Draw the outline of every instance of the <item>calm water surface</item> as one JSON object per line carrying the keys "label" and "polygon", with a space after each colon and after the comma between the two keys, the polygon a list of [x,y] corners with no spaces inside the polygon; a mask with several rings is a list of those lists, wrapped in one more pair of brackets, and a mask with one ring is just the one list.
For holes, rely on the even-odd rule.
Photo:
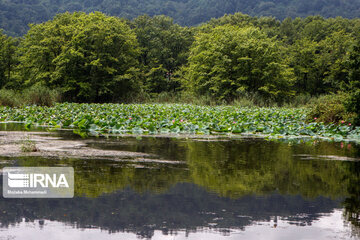
{"label": "calm water surface", "polygon": [[75,199],[0,199],[0,239],[193,239],[360,239],[360,161],[360,146],[348,143],[312,142],[293,144],[268,141],[261,139],[194,139],[163,137],[143,137],[93,138],[83,139],[68,132],[58,132],[57,135],[86,142],[92,148],[149,153],[150,157],[145,161],[96,159],[47,159],[35,157],[5,158],[0,156],[0,167],[11,166],[72,166],[75,170]]}

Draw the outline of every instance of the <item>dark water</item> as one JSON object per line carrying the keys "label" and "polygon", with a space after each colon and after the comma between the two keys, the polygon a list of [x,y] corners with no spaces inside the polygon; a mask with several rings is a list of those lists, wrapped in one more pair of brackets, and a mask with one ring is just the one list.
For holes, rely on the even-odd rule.
{"label": "dark water", "polygon": [[[134,162],[130,159],[122,162],[103,159],[84,159],[0,158],[0,167],[9,166],[72,166],[75,170],[75,199],[0,199],[0,239],[174,239],[359,239],[360,233],[360,161],[360,146],[348,143],[312,142],[293,144],[266,141],[261,139],[195,139],[160,137],[120,137],[118,138],[96,138],[84,139],[90,147],[96,148],[150,153],[152,159],[165,161]],[[79,139],[81,138],[68,132],[58,133],[65,138]]]}

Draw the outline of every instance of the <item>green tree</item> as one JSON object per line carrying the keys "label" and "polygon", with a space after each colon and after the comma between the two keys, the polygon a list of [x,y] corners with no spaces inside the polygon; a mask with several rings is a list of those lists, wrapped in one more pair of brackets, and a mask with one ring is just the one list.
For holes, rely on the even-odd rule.
{"label": "green tree", "polygon": [[137,59],[139,52],[135,34],[123,20],[113,17],[109,17],[99,12],[87,14],[78,12],[73,14],[67,13],[58,15],[51,21],[37,25],[32,25],[23,42],[20,51],[24,54],[21,58],[21,75],[25,85],[42,84],[54,88],[60,88],[66,100],[86,102],[98,102],[123,100],[140,88],[137,65]]}
{"label": "green tree", "polygon": [[353,37],[343,31],[338,31],[328,35],[320,44],[323,46],[323,50],[319,57],[321,62],[321,64],[325,66],[324,79],[324,83],[330,86],[329,91],[334,92],[341,90],[347,90],[349,70],[347,64],[347,59],[352,45],[354,41]]}
{"label": "green tree", "polygon": [[349,78],[350,86],[352,89],[357,88],[355,89],[360,89],[360,40],[358,39],[356,43],[353,46],[349,55]]}
{"label": "green tree", "polygon": [[16,65],[16,59],[15,55],[16,47],[16,42],[14,39],[3,34],[1,30],[0,31],[0,88],[2,88],[7,85],[12,85],[11,81],[13,76],[12,75],[14,69]]}
{"label": "green tree", "polygon": [[[357,0],[341,1],[337,0],[320,0],[316,1],[306,0],[279,0],[273,1],[254,0],[250,1],[246,0],[169,0],[74,0],[20,0],[0,0],[0,28],[4,28],[6,32],[15,35],[20,35],[25,34],[28,29],[26,24],[43,22],[52,18],[55,14],[67,11],[73,12],[78,11],[90,12],[99,11],[115,16],[131,19],[144,14],[152,16],[157,15],[166,15],[174,18],[176,23],[183,25],[193,26],[208,21],[212,18],[217,18],[227,14],[233,14],[240,11],[251,16],[272,16],[278,19],[301,17],[305,17],[311,15],[320,15],[326,18],[340,16],[348,18],[358,18],[360,15],[360,2]],[[312,26],[317,27],[322,31],[321,26]]]}
{"label": "green tree", "polygon": [[280,37],[285,43],[290,45],[294,43],[299,37],[300,33],[299,34],[297,23],[301,21],[301,19],[299,18],[295,18],[297,19],[293,20],[289,17],[282,21],[280,27],[279,26],[279,31],[278,33]]}
{"label": "green tree", "polygon": [[146,15],[136,18],[133,22],[134,27],[141,49],[140,62],[142,66],[145,77],[145,86],[148,92],[153,93],[159,93],[165,91],[174,91],[179,87],[179,83],[173,78],[173,74],[178,70],[180,66],[184,65],[187,61],[189,49],[193,41],[193,36],[189,28],[179,26],[178,24],[174,24],[172,19],[170,17],[162,16],[156,16],[152,18]]}
{"label": "green tree", "polygon": [[241,28],[234,26],[224,25],[199,33],[191,49],[189,60],[189,65],[186,70],[187,72],[184,83],[187,88],[197,94],[209,95],[220,100],[231,101],[247,92],[259,94],[266,98],[281,101],[293,94],[290,88],[292,83],[292,71],[282,61],[280,57],[281,48],[278,42],[273,38],[267,37],[265,33],[254,27]]}
{"label": "green tree", "polygon": [[357,44],[354,44],[351,51],[349,55],[349,86],[351,93],[349,97],[348,101],[345,105],[345,106],[349,112],[353,112],[357,114],[357,118],[355,120],[355,124],[360,125],[360,42],[358,39],[356,43]]}
{"label": "green tree", "polygon": [[295,77],[295,86],[298,93],[308,93],[312,95],[320,94],[325,92],[323,80],[323,69],[317,65],[319,56],[321,52],[321,48],[320,44],[314,41],[307,38],[303,38],[296,41],[289,49],[290,57],[289,65],[294,69]]}

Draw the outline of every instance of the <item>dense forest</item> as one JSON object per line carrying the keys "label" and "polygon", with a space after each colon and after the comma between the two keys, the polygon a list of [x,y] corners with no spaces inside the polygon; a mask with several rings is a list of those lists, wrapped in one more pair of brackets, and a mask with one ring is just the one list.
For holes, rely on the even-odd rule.
{"label": "dense forest", "polygon": [[273,16],[281,20],[287,17],[305,17],[311,15],[320,15],[326,18],[340,16],[348,18],[360,17],[360,0],[284,0],[224,0],[220,1],[214,0],[150,0],[146,1],[138,0],[71,0],[6,0],[0,0],[0,28],[4,28],[6,33],[15,36],[23,35],[27,32],[29,23],[38,23],[47,21],[57,14],[67,11],[71,12],[78,11],[90,12],[95,11],[100,11],[113,16],[124,17],[128,19],[132,19],[138,16],[146,14],[151,16],[158,15],[166,15],[172,17],[177,24],[191,26],[196,25],[214,18],[218,18],[226,14],[232,14],[236,12],[240,12],[254,16]]}
{"label": "dense forest", "polygon": [[[127,102],[142,101],[165,95],[180,96],[180,101],[192,99],[206,98],[217,103],[231,103],[240,98],[249,97],[258,102],[288,103],[299,97],[304,98],[329,94],[338,94],[334,100],[345,104],[348,113],[357,113],[360,108],[360,19],[328,18],[314,16],[293,19],[287,18],[281,21],[271,17],[253,17],[239,13],[218,18],[196,27],[183,27],[174,23],[172,18],[164,16],[150,17],[146,15],[130,20],[108,16],[100,12],[90,13],[77,12],[60,14],[50,21],[40,24],[31,25],[30,29],[23,38],[12,38],[0,32],[0,80],[1,96],[9,95],[9,91],[36,91],[35,96],[46,96],[41,91],[57,91],[63,101],[78,102]],[[352,114],[340,117],[341,119],[352,118]]]}

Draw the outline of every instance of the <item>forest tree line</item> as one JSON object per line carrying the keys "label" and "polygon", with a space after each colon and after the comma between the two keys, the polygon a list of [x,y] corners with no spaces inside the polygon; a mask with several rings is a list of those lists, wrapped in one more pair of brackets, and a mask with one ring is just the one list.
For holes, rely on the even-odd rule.
{"label": "forest tree line", "polygon": [[179,24],[183,26],[193,26],[208,21],[212,18],[218,18],[226,14],[233,14],[237,12],[241,12],[253,16],[273,16],[280,20],[282,20],[288,17],[294,18],[299,17],[306,17],[310,15],[320,15],[326,18],[340,16],[347,18],[355,18],[360,17],[360,0],[251,0],[253,1],[244,0],[151,0],[144,1],[138,0],[25,0],[0,0],[0,28],[5,29],[5,33],[14,36],[20,36],[26,33],[28,29],[28,24],[33,23],[41,23],[49,20],[59,13],[80,11],[87,12],[99,11],[114,16],[130,19],[146,14],[150,16],[159,15],[166,15],[171,17]]}
{"label": "forest tree line", "polygon": [[[60,14],[50,21],[40,24],[31,25],[27,34],[20,38],[14,38],[0,33],[0,88],[21,91],[32,87],[37,88],[43,86],[60,91],[63,101],[84,102],[128,102],[148,97],[152,98],[164,93],[191,96],[205,96],[219,102],[230,103],[240,97],[251,95],[273,102],[284,103],[299,95],[317,96],[342,91],[359,97],[360,79],[360,19],[345,19],[340,17],[327,19],[317,16],[292,19],[287,17],[283,22],[270,17],[253,17],[239,13],[218,18],[196,27],[183,27],[174,23],[172,18],[164,16],[150,17],[146,15],[136,18],[132,21],[115,17],[111,17],[99,12],[91,13],[76,12]],[[354,102],[355,110],[360,109]]]}

